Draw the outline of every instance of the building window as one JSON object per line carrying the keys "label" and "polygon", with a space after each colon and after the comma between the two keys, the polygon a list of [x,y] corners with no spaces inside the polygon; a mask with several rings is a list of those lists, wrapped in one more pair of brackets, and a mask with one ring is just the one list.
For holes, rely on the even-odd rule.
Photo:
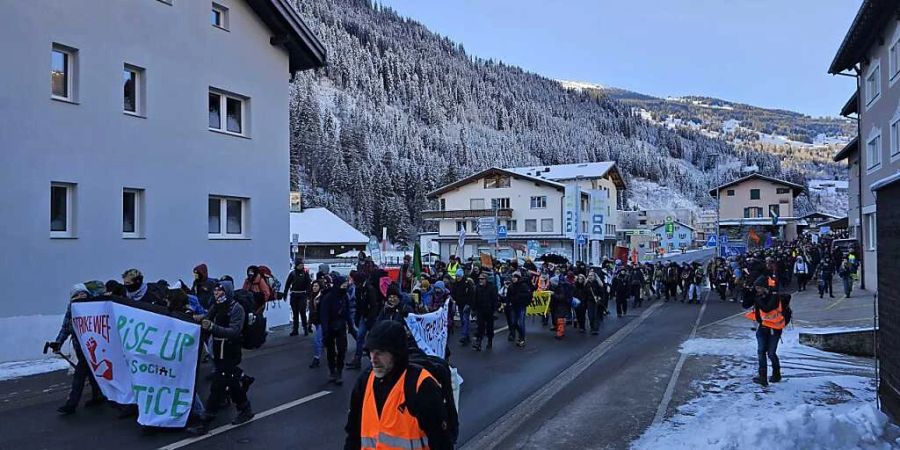
{"label": "building window", "polygon": [[144,94],[145,82],[144,69],[126,64],[123,70],[123,111],[127,114],[143,116],[144,112]]}
{"label": "building window", "polygon": [[731,189],[730,189],[726,191],[726,196],[734,196],[735,194],[735,190]]}
{"label": "building window", "polygon": [[788,188],[776,188],[776,194],[786,194],[790,193],[790,189]]}
{"label": "building window", "polygon": [[228,30],[228,8],[218,4],[212,3],[211,7],[210,16],[210,22],[212,26],[225,30]]}
{"label": "building window", "polygon": [[484,178],[484,189],[505,188],[510,188],[510,177],[507,175],[497,175]]}
{"label": "building window", "polygon": [[875,251],[877,243],[877,234],[876,217],[876,213],[865,214],[864,218],[866,223],[866,243],[868,251]]}
{"label": "building window", "polygon": [[762,216],[762,208],[760,207],[747,207],[745,208],[744,209],[744,218],[761,218]]}
{"label": "building window", "polygon": [[866,105],[868,106],[878,99],[880,95],[881,84],[880,75],[880,65],[876,64],[871,68],[869,73],[865,79],[865,91]]}
{"label": "building window", "polygon": [[470,199],[470,209],[473,210],[481,210],[485,209],[485,203],[484,199]]}
{"label": "building window", "polygon": [[867,169],[870,170],[877,168],[881,165],[881,135],[877,135],[868,141],[866,148]]}
{"label": "building window", "polygon": [[772,216],[780,216],[780,205],[776,204],[771,204],[773,205],[769,205],[769,215]]}
{"label": "building window", "polygon": [[465,221],[456,221],[456,229],[457,233],[461,231],[467,230],[467,222]]}
{"label": "building window", "polygon": [[67,238],[74,237],[74,209],[75,185],[67,183],[51,183],[50,192],[50,238]]}
{"label": "building window", "polygon": [[123,213],[122,232],[124,238],[138,238],[143,237],[143,189],[136,189],[127,188],[123,190]]}
{"label": "building window", "polygon": [[541,232],[553,232],[553,219],[541,219]]}
{"label": "building window", "polygon": [[52,98],[73,102],[75,101],[76,66],[77,51],[78,50],[53,43],[51,53],[51,92]]}
{"label": "building window", "polygon": [[525,219],[525,232],[537,232],[537,220],[535,219]]}
{"label": "building window", "polygon": [[496,199],[491,199],[491,203],[492,209],[510,209],[510,198],[494,198]]}
{"label": "building window", "polygon": [[530,209],[543,209],[547,207],[547,196],[531,196],[530,199]]}
{"label": "building window", "polygon": [[[900,155],[900,117],[896,117],[890,126],[890,138],[891,158],[893,159],[899,155]],[[839,188],[836,188],[836,191],[839,191]]]}
{"label": "building window", "polygon": [[892,83],[897,77],[898,73],[900,73],[900,38],[893,43],[889,49],[889,69],[890,77],[889,79]]}
{"label": "building window", "polygon": [[209,196],[208,229],[209,238],[213,239],[234,238],[243,238],[246,236],[247,210],[247,199],[228,197]]}
{"label": "building window", "polygon": [[760,189],[751,189],[750,192],[750,199],[753,200],[759,200],[760,198]]}
{"label": "building window", "polygon": [[246,124],[245,126],[248,99],[217,91],[211,89],[209,93],[209,129],[242,136],[246,135]]}
{"label": "building window", "polygon": [[476,220],[471,220],[469,226],[470,226],[470,230],[474,233],[478,233],[479,232],[478,221]]}
{"label": "building window", "polygon": [[446,210],[446,200],[443,198],[442,197],[439,201],[439,209],[442,211]]}
{"label": "building window", "polygon": [[517,220],[506,220],[505,223],[508,232],[512,232],[517,231]]}

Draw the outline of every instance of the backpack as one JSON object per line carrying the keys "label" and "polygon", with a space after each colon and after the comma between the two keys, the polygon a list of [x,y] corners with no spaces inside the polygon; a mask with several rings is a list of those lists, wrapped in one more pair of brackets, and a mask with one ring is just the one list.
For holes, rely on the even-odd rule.
{"label": "backpack", "polygon": [[414,352],[409,355],[409,365],[404,387],[405,392],[415,392],[417,379],[422,368],[426,369],[439,383],[443,399],[442,407],[445,411],[443,416],[446,421],[446,429],[451,441],[455,445],[457,441],[459,432],[458,412],[454,400],[452,384],[452,377],[449,364],[442,358],[420,352]]}
{"label": "backpack", "polygon": [[244,313],[244,325],[241,332],[241,343],[243,348],[248,349],[255,349],[260,347],[265,343],[267,334],[267,321],[264,316],[253,314],[256,309],[254,293],[244,289],[240,289],[234,292],[234,301],[242,306]]}
{"label": "backpack", "polygon": [[271,293],[270,298],[265,299],[265,301],[269,301],[277,299],[277,294],[281,292],[282,287],[281,283],[271,270],[271,269],[264,265],[259,265],[259,272],[262,276],[269,288]]}

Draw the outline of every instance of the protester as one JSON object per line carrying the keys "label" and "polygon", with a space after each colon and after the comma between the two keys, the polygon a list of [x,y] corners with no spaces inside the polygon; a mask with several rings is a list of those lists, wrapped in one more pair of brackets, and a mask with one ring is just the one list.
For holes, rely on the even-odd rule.
{"label": "protester", "polygon": [[[744,307],[753,308],[744,315],[747,319],[757,322],[758,326],[756,333],[758,356],[758,376],[753,378],[753,382],[765,386],[770,382],[781,382],[780,362],[777,356],[777,348],[782,332],[786,325],[787,321],[783,313],[784,309],[774,286],[774,281],[771,276],[760,275],[753,284],[753,294],[746,299]],[[767,356],[772,366],[772,377],[767,380]]]}
{"label": "protester", "polygon": [[308,297],[312,282],[311,277],[305,267],[303,257],[297,257],[294,262],[294,268],[286,278],[283,289],[283,297],[289,298],[290,305],[292,312],[292,330],[289,336],[297,336],[299,333],[299,328],[302,323],[304,335],[308,336],[311,332],[307,317],[307,305]]}
{"label": "protester", "polygon": [[308,368],[316,368],[320,366],[321,357],[324,349],[324,343],[319,311],[319,307],[322,299],[323,291],[327,289],[327,282],[325,277],[323,276],[311,284],[309,308],[309,322],[310,326],[314,327],[313,335],[314,345],[314,356]]}
{"label": "protester", "polygon": [[527,307],[531,302],[533,293],[529,284],[523,280],[520,272],[513,272],[511,282],[507,292],[507,297],[511,310],[510,316],[513,320],[509,330],[510,335],[518,347],[524,347],[526,342],[525,320]]}
{"label": "protester", "polygon": [[228,397],[238,410],[238,414],[231,423],[237,425],[251,420],[254,416],[247,394],[245,385],[241,383],[244,374],[239,365],[242,360],[242,351],[240,340],[245,318],[245,312],[242,306],[233,300],[233,284],[226,280],[218,282],[214,289],[215,304],[201,323],[201,329],[209,331],[213,339],[213,360],[215,372],[210,389],[210,394],[206,402],[206,411],[200,424],[188,430],[195,434],[206,434],[212,421],[223,405],[223,401]]}
{"label": "protester", "polygon": [[838,274],[842,281],[845,298],[850,298],[853,284],[853,280],[856,270],[855,264],[851,263],[848,257],[844,257],[843,261],[838,269]]}
{"label": "protester", "polygon": [[402,324],[392,321],[383,321],[374,326],[366,338],[365,346],[369,353],[372,367],[361,374],[351,394],[350,406],[345,427],[346,437],[344,450],[394,448],[428,448],[434,450],[452,449],[453,445],[448,431],[446,411],[442,408],[443,398],[439,384],[427,370],[409,364],[406,339],[406,330]]}
{"label": "protester", "polygon": [[323,340],[330,374],[329,381],[337,385],[343,384],[342,377],[347,347],[347,337],[348,331],[355,332],[349,310],[349,305],[346,293],[349,283],[340,275],[332,273],[332,285],[321,295],[322,299],[317,307],[323,336]]}
{"label": "protester", "polygon": [[[85,407],[95,407],[105,404],[106,400],[99,387],[94,377],[92,368],[88,366],[88,361],[83,352],[80,344],[72,327],[72,302],[88,298],[91,292],[83,282],[75,285],[71,288],[69,295],[70,300],[59,332],[55,340],[48,345],[56,353],[60,353],[62,345],[70,338],[78,361],[74,370],[70,392],[64,405],[58,408],[57,412],[62,415],[68,415],[75,412],[83,392],[85,380],[91,385],[92,397],[85,403]],[[92,344],[88,343],[88,347],[90,350]],[[95,359],[92,353],[92,360]]]}
{"label": "protester", "polygon": [[157,285],[145,283],[143,275],[138,269],[129,269],[122,274],[123,284],[125,288],[127,298],[135,301],[148,303],[160,306],[166,306],[164,299]]}
{"label": "protester", "polygon": [[259,266],[252,265],[247,268],[247,276],[243,284],[242,289],[247,290],[254,294],[255,300],[255,309],[253,313],[261,316],[265,307],[265,302],[274,297],[271,289],[260,271]]}
{"label": "protester", "polygon": [[190,293],[197,297],[202,307],[207,310],[213,305],[214,301],[213,289],[216,283],[216,280],[211,279],[208,274],[208,269],[206,264],[202,263],[193,268],[193,273],[194,279],[190,291]]}
{"label": "protester", "polygon": [[793,271],[796,276],[797,276],[798,288],[799,291],[805,291],[808,280],[809,269],[807,264],[804,260],[802,256],[798,256],[794,264]]}
{"label": "protester", "polygon": [[489,275],[485,273],[481,273],[478,279],[478,283],[475,288],[475,293],[473,299],[472,308],[476,315],[477,325],[476,339],[473,345],[473,349],[477,351],[481,351],[482,342],[485,337],[487,338],[486,350],[491,350],[493,346],[494,330],[494,313],[498,307],[498,293],[495,285],[488,282]]}

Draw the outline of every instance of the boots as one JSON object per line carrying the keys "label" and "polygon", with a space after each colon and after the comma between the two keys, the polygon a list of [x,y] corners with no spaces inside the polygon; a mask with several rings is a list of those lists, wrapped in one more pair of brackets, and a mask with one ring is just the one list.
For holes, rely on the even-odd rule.
{"label": "boots", "polygon": [[68,403],[67,403],[56,410],[61,415],[68,415],[73,414],[76,410],[76,406]]}
{"label": "boots", "polygon": [[320,360],[318,357],[314,357],[310,365],[309,364],[309,368],[316,368],[320,366]]}
{"label": "boots", "polygon": [[481,341],[480,339],[476,339],[472,346],[473,350],[477,351],[481,351]]}
{"label": "boots", "polygon": [[761,368],[760,370],[759,368],[758,376],[753,378],[752,380],[753,382],[762,386],[768,386],[767,375],[767,368]]}
{"label": "boots", "polygon": [[492,348],[493,338],[488,338],[487,344],[486,346],[486,350],[491,350]]}
{"label": "boots", "polygon": [[255,382],[255,378],[250,376],[244,375],[242,375],[240,381],[241,388],[245,394],[249,389],[251,385]]}
{"label": "boots", "polygon": [[215,416],[210,414],[203,414],[200,418],[198,424],[187,428],[185,431],[192,435],[199,436],[205,435],[209,432],[210,424],[213,420]]}
{"label": "boots", "polygon": [[245,423],[253,418],[255,414],[252,411],[249,401],[241,408],[239,408],[239,414],[235,417],[231,423],[233,425],[239,425]]}
{"label": "boots", "polygon": [[779,382],[782,380],[780,368],[780,363],[777,363],[773,362],[772,367],[773,365],[772,375],[769,379],[770,382],[775,383]]}

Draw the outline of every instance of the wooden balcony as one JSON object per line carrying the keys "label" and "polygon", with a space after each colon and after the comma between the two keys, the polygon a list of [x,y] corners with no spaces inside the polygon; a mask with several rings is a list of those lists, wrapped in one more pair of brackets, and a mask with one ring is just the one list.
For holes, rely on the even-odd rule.
{"label": "wooden balcony", "polygon": [[[470,219],[484,217],[494,217],[495,209],[479,209],[477,210],[427,210],[422,212],[423,219],[428,220],[459,219]],[[511,218],[513,210],[509,208],[502,208],[495,211],[498,218]]]}

